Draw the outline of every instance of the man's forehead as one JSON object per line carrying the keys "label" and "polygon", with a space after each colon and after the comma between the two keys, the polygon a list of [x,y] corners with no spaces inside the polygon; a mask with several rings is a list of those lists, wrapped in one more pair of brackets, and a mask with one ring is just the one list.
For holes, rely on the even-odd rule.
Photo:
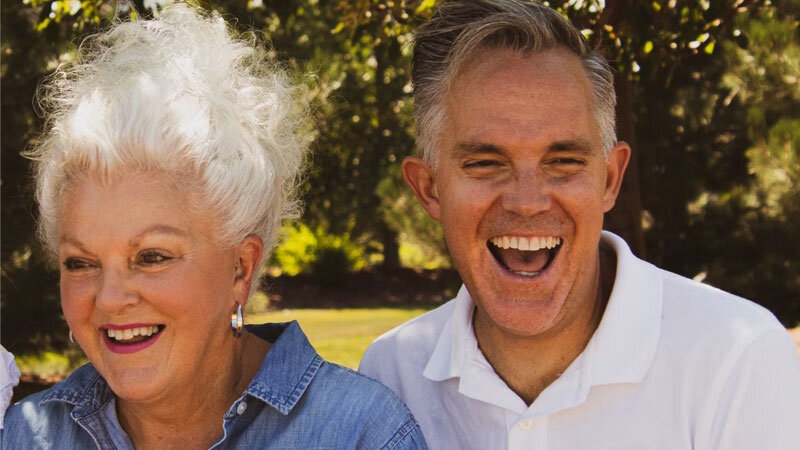
{"label": "man's forehead", "polygon": [[533,145],[551,150],[591,153],[603,151],[599,131],[592,107],[592,94],[587,75],[579,59],[569,50],[558,48],[527,56],[507,49],[487,49],[477,55],[477,61],[468,64],[455,80],[445,103],[446,122],[444,132],[450,135],[446,147],[459,154],[482,152],[498,153],[505,148]]}
{"label": "man's forehead", "polygon": [[579,57],[567,47],[561,45],[538,52],[526,52],[509,48],[483,47],[476,49],[460,66],[451,68],[454,83],[492,77],[496,79],[506,78],[515,76],[512,69],[522,66],[527,66],[529,76],[539,79],[555,76],[564,81],[589,86],[588,74]]}

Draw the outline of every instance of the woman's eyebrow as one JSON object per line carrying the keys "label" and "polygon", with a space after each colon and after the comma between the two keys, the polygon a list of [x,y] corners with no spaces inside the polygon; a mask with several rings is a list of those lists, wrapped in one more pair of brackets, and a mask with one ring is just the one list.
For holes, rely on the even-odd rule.
{"label": "woman's eyebrow", "polygon": [[84,253],[91,254],[86,248],[82,242],[76,238],[65,234],[65,235],[61,236],[60,241],[59,239],[60,244],[68,244],[73,246],[77,248]]}
{"label": "woman's eyebrow", "polygon": [[190,234],[182,229],[174,226],[163,224],[156,224],[149,226],[129,241],[129,246],[134,247],[138,246],[143,237],[149,234],[163,234],[172,235],[180,237],[186,237]]}

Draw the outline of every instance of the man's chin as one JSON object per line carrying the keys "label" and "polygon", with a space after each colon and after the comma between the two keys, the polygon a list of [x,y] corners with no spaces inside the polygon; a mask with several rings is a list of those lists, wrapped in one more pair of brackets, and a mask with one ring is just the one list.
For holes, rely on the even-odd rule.
{"label": "man's chin", "polygon": [[520,337],[532,337],[546,333],[555,326],[562,309],[564,302],[552,296],[535,297],[509,294],[503,295],[496,291],[491,294],[475,300],[477,308],[475,321],[484,320],[489,325],[507,334]]}

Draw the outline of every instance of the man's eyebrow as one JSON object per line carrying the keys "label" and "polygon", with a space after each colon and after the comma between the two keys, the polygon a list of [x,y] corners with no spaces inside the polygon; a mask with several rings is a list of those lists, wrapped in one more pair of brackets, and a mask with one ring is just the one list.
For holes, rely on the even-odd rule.
{"label": "man's eyebrow", "polygon": [[129,246],[133,247],[137,246],[143,237],[149,234],[165,234],[174,235],[180,237],[185,237],[189,234],[184,230],[174,226],[163,224],[154,224],[145,229],[129,241]]}
{"label": "man's eyebrow", "polygon": [[452,153],[452,159],[459,159],[474,154],[492,154],[503,155],[507,153],[501,148],[493,144],[477,142],[460,142],[462,143],[457,143]]}
{"label": "man's eyebrow", "polygon": [[559,152],[571,153],[586,156],[593,155],[597,153],[589,141],[578,138],[580,139],[565,140],[553,142],[548,147],[549,152]]}

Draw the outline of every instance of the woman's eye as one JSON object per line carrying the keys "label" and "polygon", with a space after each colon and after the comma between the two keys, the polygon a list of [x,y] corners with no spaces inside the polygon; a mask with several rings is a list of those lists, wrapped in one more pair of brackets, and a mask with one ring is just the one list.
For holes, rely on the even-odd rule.
{"label": "woman's eye", "polygon": [[162,263],[172,259],[171,257],[162,253],[155,251],[146,251],[139,254],[138,260],[139,264],[148,265],[153,265]]}
{"label": "woman's eye", "polygon": [[64,268],[68,271],[73,272],[87,269],[93,266],[89,262],[78,258],[67,258],[63,263]]}

